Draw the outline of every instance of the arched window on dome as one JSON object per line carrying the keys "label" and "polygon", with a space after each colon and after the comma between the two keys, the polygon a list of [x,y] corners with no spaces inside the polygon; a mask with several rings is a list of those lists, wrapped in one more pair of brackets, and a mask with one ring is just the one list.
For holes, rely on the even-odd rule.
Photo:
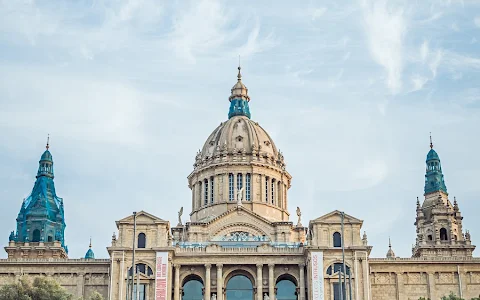
{"label": "arched window on dome", "polygon": [[242,173],[238,173],[237,176],[237,190],[239,190],[243,188],[243,175]]}
{"label": "arched window on dome", "polygon": [[229,199],[230,201],[234,201],[234,175],[231,173],[229,173]]}
{"label": "arched window on dome", "polygon": [[208,179],[205,179],[204,182],[204,205],[207,205],[208,203],[209,190],[209,186]]}
{"label": "arched window on dome", "polygon": [[269,181],[270,181],[269,177],[265,177],[265,199],[267,204],[269,201],[268,193],[269,189]]}
{"label": "arched window on dome", "polygon": [[213,205],[214,199],[214,177],[212,177],[214,176],[210,177],[210,187],[211,185],[210,192],[210,203],[212,203]]}
{"label": "arched window on dome", "polygon": [[139,233],[138,235],[137,248],[146,248],[146,235],[143,233]]}
{"label": "arched window on dome", "polygon": [[275,188],[275,179],[272,179],[271,184],[271,204],[274,205],[275,205],[275,195],[276,197]]}
{"label": "arched window on dome", "polygon": [[342,246],[341,235],[339,232],[335,232],[333,235],[333,247],[340,247]]}
{"label": "arched window on dome", "polygon": [[448,239],[447,230],[445,228],[441,228],[440,231],[440,240],[443,241],[447,241]]}
{"label": "arched window on dome", "polygon": [[244,198],[248,201],[251,201],[251,175],[252,174],[248,173],[246,175],[246,186],[245,193],[246,197]]}

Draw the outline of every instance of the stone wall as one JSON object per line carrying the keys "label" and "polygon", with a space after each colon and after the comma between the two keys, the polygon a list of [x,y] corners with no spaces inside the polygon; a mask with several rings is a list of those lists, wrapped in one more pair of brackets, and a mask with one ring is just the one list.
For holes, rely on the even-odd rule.
{"label": "stone wall", "polygon": [[94,290],[103,295],[105,299],[108,299],[108,290],[110,279],[109,273],[110,263],[110,259],[14,259],[0,259],[0,285],[12,284],[19,280],[23,276],[33,278],[40,276],[54,279],[70,293],[77,298],[82,297],[86,299]]}
{"label": "stone wall", "polygon": [[433,300],[437,300],[446,295],[453,293],[467,300],[480,295],[480,258],[463,258],[449,257],[447,258],[431,258],[427,259],[421,258],[372,259],[369,259],[370,271],[371,300],[387,299],[406,300],[417,300],[421,297],[429,298]]}

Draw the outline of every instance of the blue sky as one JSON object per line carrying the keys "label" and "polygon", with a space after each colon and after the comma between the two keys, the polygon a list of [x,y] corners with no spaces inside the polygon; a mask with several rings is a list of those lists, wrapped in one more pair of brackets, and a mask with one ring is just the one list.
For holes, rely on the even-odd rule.
{"label": "blue sky", "polygon": [[0,214],[0,236],[6,246],[22,201],[32,189],[40,156],[49,132],[56,173],[55,183],[58,195],[64,198],[67,224],[66,236],[71,258],[84,256],[91,236],[97,257],[108,257],[106,249],[116,228],[114,223],[134,211],[144,210],[176,224],[176,213],[182,205],[189,213],[191,197],[186,178],[193,168],[195,154],[215,127],[227,118],[230,89],[236,81],[236,68],[241,54],[243,81],[249,89],[252,117],[267,130],[283,153],[293,180],[289,195],[289,211],[301,206],[305,221],[338,209],[362,219],[375,257],[384,257],[390,235],[396,255],[408,257],[415,239],[415,200],[423,197],[424,167],[430,131],[442,162],[447,187],[451,197],[456,196],[464,218],[464,228],[470,229],[474,245],[480,241],[479,201],[480,143],[480,0],[448,1],[301,1],[294,4],[290,1],[261,2],[255,1],[150,1],[146,0],[20,1],[0,0],[0,171],[2,207]]}

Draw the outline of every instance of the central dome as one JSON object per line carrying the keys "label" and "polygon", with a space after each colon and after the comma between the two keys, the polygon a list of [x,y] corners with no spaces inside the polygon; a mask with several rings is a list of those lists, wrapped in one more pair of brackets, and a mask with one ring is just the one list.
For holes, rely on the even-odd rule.
{"label": "central dome", "polygon": [[188,176],[189,186],[192,191],[192,211],[190,215],[192,222],[206,222],[231,209],[240,206],[273,221],[288,221],[287,200],[287,191],[290,187],[291,176],[288,174],[282,153],[278,150],[268,133],[256,122],[250,119],[248,88],[241,81],[240,66],[237,81],[231,90],[228,120],[222,123],[210,134],[202,148],[196,155],[193,172]]}
{"label": "central dome", "polygon": [[235,116],[224,122],[222,122],[212,133],[206,141],[201,151],[197,154],[195,168],[202,167],[214,163],[220,163],[225,161],[254,162],[262,162],[276,166],[283,169],[285,167],[283,157],[276,147],[273,141],[266,131],[257,123],[244,116]]}

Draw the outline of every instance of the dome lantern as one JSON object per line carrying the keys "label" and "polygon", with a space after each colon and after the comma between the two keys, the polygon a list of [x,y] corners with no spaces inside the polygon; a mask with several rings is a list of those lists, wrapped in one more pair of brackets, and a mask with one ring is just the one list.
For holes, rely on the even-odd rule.
{"label": "dome lantern", "polygon": [[251,116],[249,108],[249,104],[250,98],[248,95],[248,89],[242,82],[241,68],[239,65],[238,69],[237,82],[232,88],[231,91],[231,95],[229,98],[230,103],[230,107],[228,117],[231,118],[234,116],[245,116],[251,119]]}

